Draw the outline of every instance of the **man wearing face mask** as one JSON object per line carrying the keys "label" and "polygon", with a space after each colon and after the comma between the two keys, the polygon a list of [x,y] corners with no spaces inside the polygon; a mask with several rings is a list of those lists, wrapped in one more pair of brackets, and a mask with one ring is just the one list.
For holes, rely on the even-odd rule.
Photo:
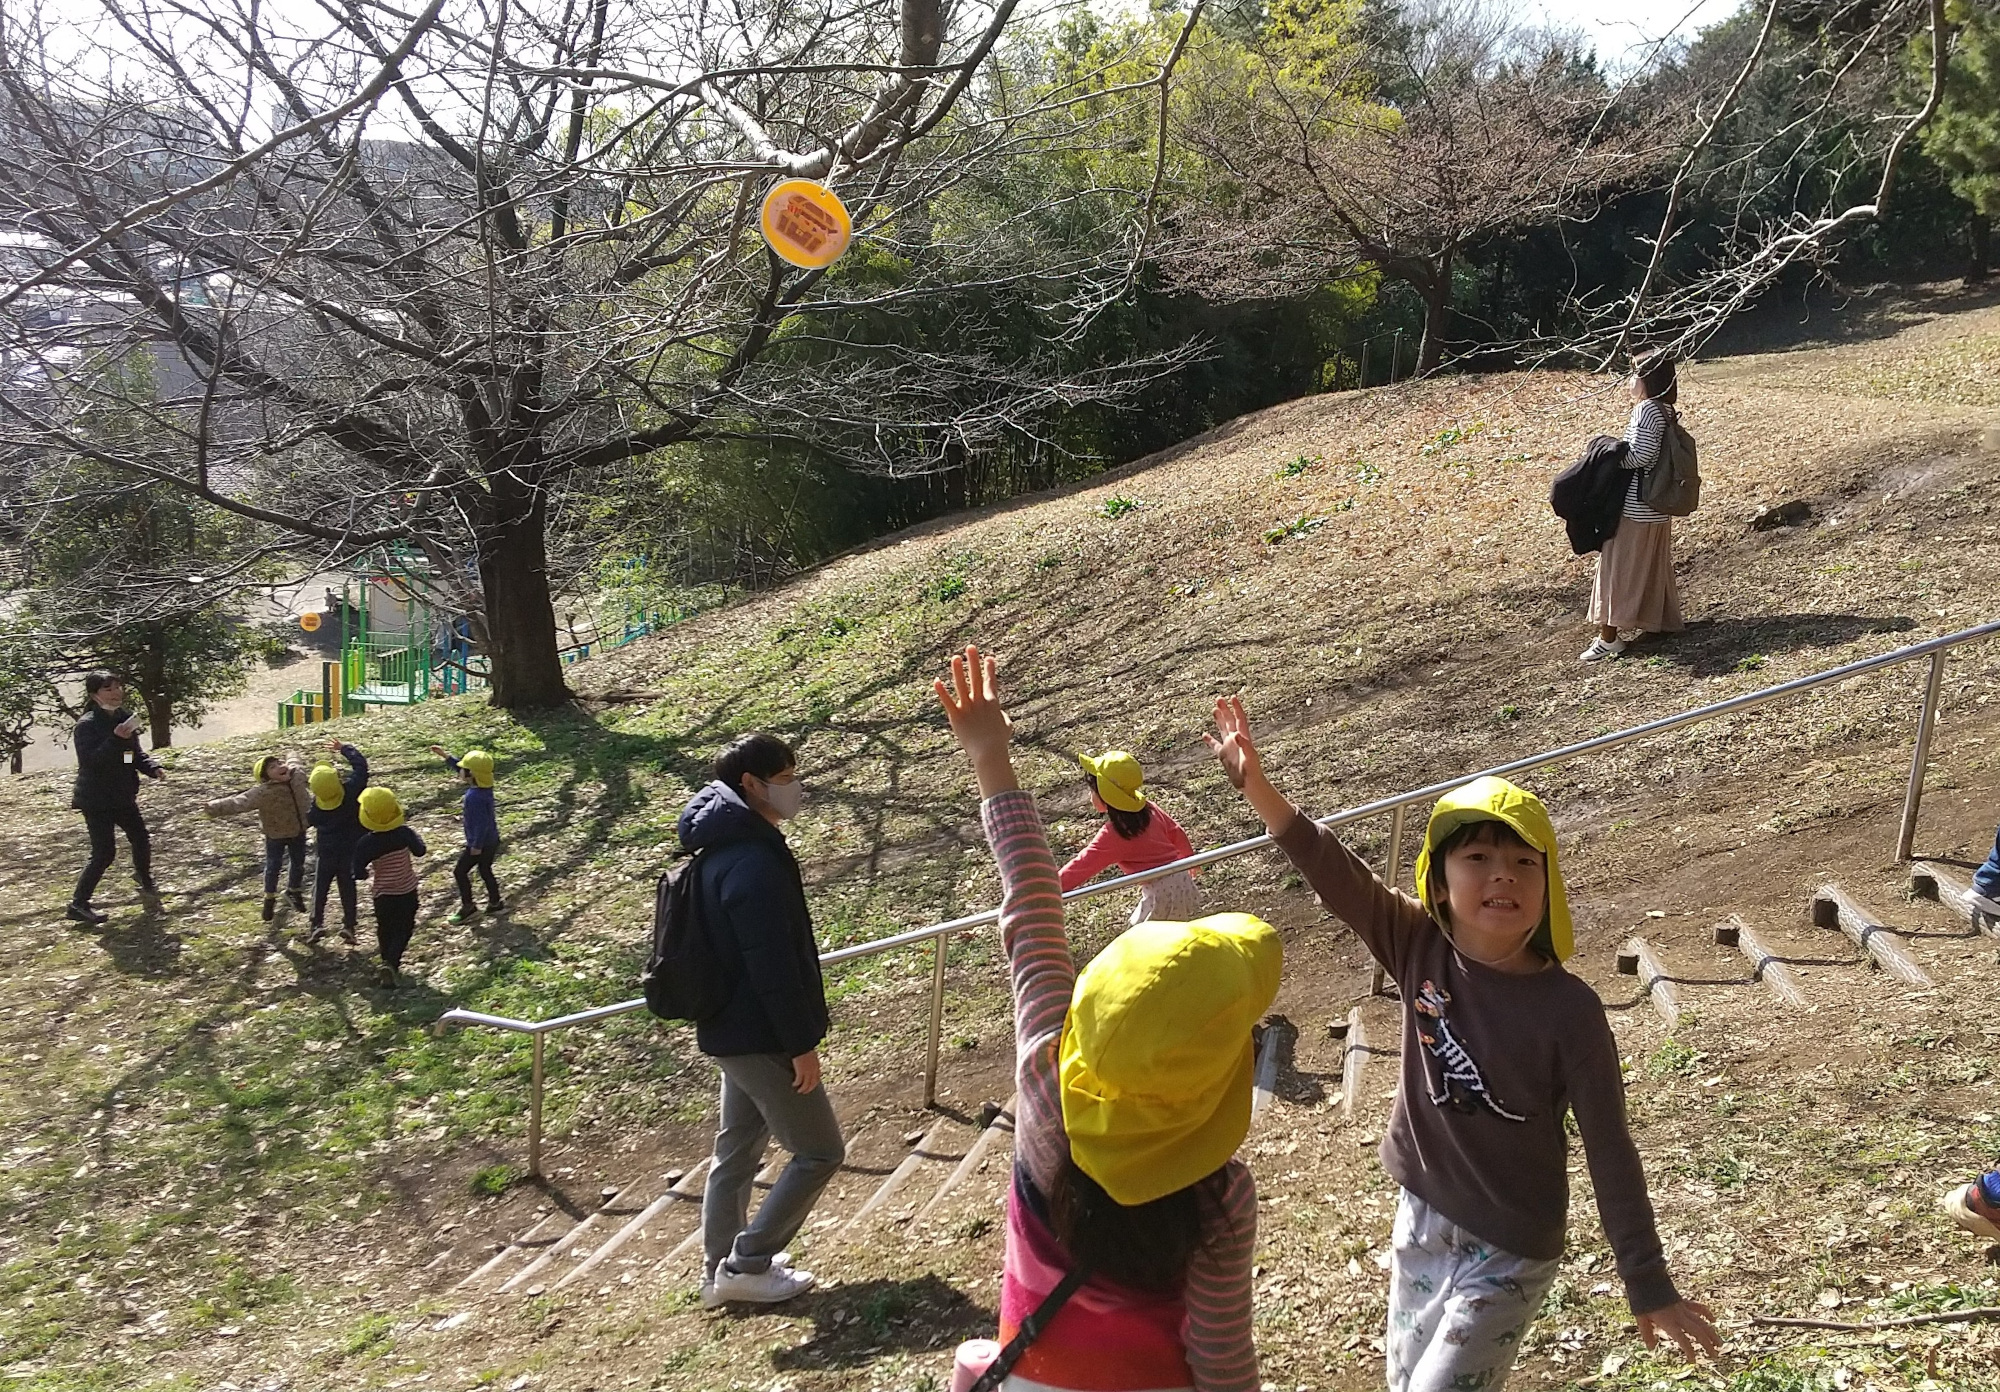
{"label": "man wearing face mask", "polygon": [[[709,1309],[730,1301],[776,1304],[812,1288],[814,1275],[791,1268],[785,1249],[844,1160],[844,1141],[821,1079],[818,1052],[829,1018],[800,867],[778,826],[799,811],[803,794],[793,750],[775,735],[756,733],[742,737],[716,757],[713,781],[697,792],[679,819],[679,835],[686,850],[703,852],[697,867],[700,920],[736,975],[731,999],[721,1012],[697,1024],[697,1044],[722,1070],[720,1124],[703,1201],[704,1271],[701,1296]],[[792,1156],[752,1220],[747,1220],[753,1180],[772,1137]]]}

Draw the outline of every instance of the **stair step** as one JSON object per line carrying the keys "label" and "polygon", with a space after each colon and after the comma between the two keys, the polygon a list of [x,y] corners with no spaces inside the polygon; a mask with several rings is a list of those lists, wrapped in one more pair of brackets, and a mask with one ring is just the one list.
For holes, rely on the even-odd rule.
{"label": "stair step", "polygon": [[1011,1142],[1015,1129],[1015,1113],[1018,1106],[1017,1093],[980,1132],[957,1165],[913,1221],[912,1227],[920,1224],[983,1163],[1004,1137]]}
{"label": "stair step", "polygon": [[1810,908],[1814,924],[1828,928],[1837,927],[1891,974],[1913,986],[1929,988],[1936,984],[1910,956],[1888,927],[1875,919],[1837,883],[1828,882],[1815,892]]}
{"label": "stair step", "polygon": [[939,1117],[905,1158],[840,1230],[842,1237],[860,1232],[924,1167],[949,1163],[955,1167],[976,1141],[976,1137],[967,1136],[962,1149],[951,1149],[949,1137],[953,1129],[964,1131],[965,1126],[949,1117]]}
{"label": "stair step", "polygon": [[503,1293],[510,1292],[526,1283],[558,1260],[586,1236],[598,1230],[606,1218],[631,1211],[626,1205],[634,1200],[633,1196],[645,1187],[645,1182],[634,1182],[623,1187],[602,1205],[573,1226],[525,1267],[517,1272],[498,1288]]}
{"label": "stair step", "polygon": [[1954,914],[1976,925],[1985,922],[1985,931],[1994,936],[2000,936],[2000,922],[1982,918],[1975,911],[1972,903],[1973,887],[1970,879],[1937,863],[1920,861],[1912,864],[1910,871],[1910,886],[1913,896],[1936,900]]}

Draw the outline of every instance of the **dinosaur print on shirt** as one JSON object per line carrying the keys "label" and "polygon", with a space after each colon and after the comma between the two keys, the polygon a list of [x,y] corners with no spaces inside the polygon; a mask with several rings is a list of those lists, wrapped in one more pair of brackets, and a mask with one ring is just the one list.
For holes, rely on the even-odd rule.
{"label": "dinosaur print on shirt", "polygon": [[1528,1118],[1510,1110],[1492,1094],[1477,1063],[1456,1036],[1446,1015],[1452,996],[1426,979],[1412,1002],[1417,1018],[1417,1036],[1437,1066],[1429,1100],[1435,1105],[1463,1112],[1473,1111],[1475,1101],[1503,1120],[1520,1123]]}

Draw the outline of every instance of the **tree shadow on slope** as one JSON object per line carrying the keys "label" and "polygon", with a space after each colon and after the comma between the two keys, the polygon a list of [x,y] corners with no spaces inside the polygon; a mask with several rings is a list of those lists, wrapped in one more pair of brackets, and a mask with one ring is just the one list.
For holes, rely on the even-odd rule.
{"label": "tree shadow on slope", "polygon": [[1657,657],[1700,678],[1757,670],[1772,655],[1841,647],[1865,636],[1910,632],[1916,628],[1915,620],[1907,616],[1876,616],[1855,614],[1792,613],[1749,617],[1722,617],[1695,621],[1679,634],[1646,636],[1629,653],[1628,657]]}

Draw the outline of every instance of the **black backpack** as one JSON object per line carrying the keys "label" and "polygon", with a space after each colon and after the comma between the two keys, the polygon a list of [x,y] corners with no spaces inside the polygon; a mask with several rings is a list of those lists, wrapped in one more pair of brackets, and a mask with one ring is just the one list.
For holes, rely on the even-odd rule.
{"label": "black backpack", "polygon": [[699,873],[702,858],[699,852],[657,879],[651,953],[640,980],[648,1009],[660,1018],[700,1023],[720,1013],[730,1001],[734,987],[733,976],[706,929],[700,908]]}

